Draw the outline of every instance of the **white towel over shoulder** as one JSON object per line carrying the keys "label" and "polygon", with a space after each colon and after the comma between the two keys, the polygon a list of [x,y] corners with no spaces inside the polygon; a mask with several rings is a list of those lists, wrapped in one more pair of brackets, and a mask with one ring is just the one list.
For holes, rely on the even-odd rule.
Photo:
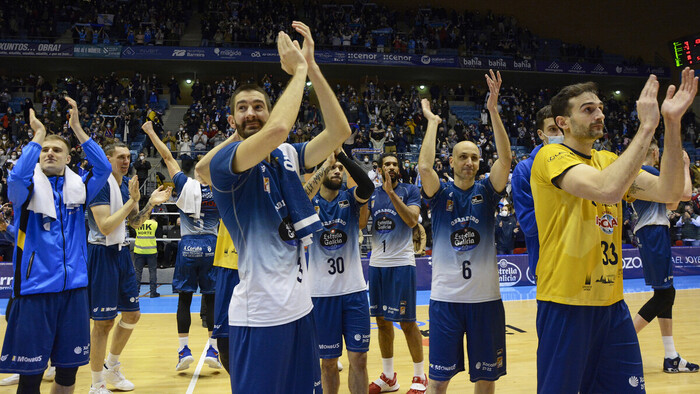
{"label": "white towel over shoulder", "polygon": [[[110,188],[110,215],[112,215],[124,206],[120,186],[115,179],[114,175],[109,175],[108,184]],[[106,234],[106,245],[108,246],[117,244],[122,245],[125,243],[127,234],[126,229],[126,220],[122,224],[109,234]]]}
{"label": "white towel over shoulder", "polygon": [[[28,205],[28,210],[43,215],[43,226],[46,231],[50,230],[50,225],[52,221],[56,220],[57,216],[52,186],[48,178],[41,169],[40,164],[36,163],[33,179],[34,188],[32,197]],[[66,167],[64,173],[63,198],[64,202],[69,209],[85,204],[86,198],[86,193],[85,186],[81,177],[74,173],[70,168]]]}
{"label": "white towel over shoulder", "polygon": [[184,185],[175,205],[185,213],[197,219],[199,219],[201,215],[201,206],[202,200],[201,183],[192,178],[188,178],[187,182]]}

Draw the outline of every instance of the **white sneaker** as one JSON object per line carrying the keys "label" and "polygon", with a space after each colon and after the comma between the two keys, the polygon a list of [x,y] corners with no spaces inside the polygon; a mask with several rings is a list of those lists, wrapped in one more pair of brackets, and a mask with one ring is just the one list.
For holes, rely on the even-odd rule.
{"label": "white sneaker", "polygon": [[97,387],[93,386],[91,386],[89,393],[90,394],[112,394],[112,392],[106,388],[105,384],[101,382]]}
{"label": "white sneaker", "polygon": [[54,366],[50,366],[45,372],[43,376],[43,379],[49,381],[53,381],[55,377],[56,372],[56,368]]}
{"label": "white sneaker", "polygon": [[114,366],[108,367],[106,363],[104,365],[103,374],[106,382],[112,385],[116,388],[122,391],[131,391],[135,389],[135,385],[124,377],[124,375],[120,371],[121,362],[117,362]]}
{"label": "white sneaker", "polygon": [[13,374],[8,377],[1,380],[0,381],[0,386],[6,386],[15,385],[19,383],[20,374]]}
{"label": "white sneaker", "polygon": [[338,359],[337,364],[338,371],[342,371],[343,369],[343,365],[341,361],[339,360]]}

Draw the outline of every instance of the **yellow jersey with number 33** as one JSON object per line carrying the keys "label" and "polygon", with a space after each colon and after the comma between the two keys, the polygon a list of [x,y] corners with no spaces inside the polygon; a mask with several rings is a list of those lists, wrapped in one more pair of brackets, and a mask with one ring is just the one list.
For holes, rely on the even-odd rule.
{"label": "yellow jersey with number 33", "polygon": [[570,305],[599,306],[608,306],[623,299],[622,268],[622,202],[612,205],[588,200],[572,195],[557,187],[558,177],[576,165],[585,164],[601,170],[617,159],[617,155],[607,151],[591,151],[591,157],[573,150],[562,144],[548,144],[541,149],[534,160],[531,176],[531,184],[540,244],[540,254],[536,269],[537,285],[537,299]]}
{"label": "yellow jersey with number 33", "polygon": [[213,266],[238,270],[238,255],[230,235],[230,234],[220,218]]}

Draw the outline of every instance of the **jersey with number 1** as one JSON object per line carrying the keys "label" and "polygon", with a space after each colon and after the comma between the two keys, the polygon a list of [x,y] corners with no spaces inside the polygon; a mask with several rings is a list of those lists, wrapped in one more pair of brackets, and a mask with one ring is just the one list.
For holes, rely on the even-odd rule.
{"label": "jersey with number 1", "polygon": [[[370,266],[377,267],[393,267],[411,265],[415,266],[415,262],[413,246],[413,234],[412,230],[399,215],[388,195],[382,187],[377,187],[370,198],[370,210],[373,221],[371,242],[372,246],[372,253],[370,259]],[[418,188],[414,185],[399,182],[394,191],[406,206],[420,206],[420,193]]]}
{"label": "jersey with number 1", "polygon": [[466,190],[459,189],[453,182],[441,183],[437,193],[429,200],[433,233],[433,242],[431,299],[436,301],[466,303],[488,302],[500,299],[499,274],[496,256],[495,239],[495,212],[502,195],[495,191],[488,178],[474,182],[473,186]]}
{"label": "jersey with number 1", "polygon": [[308,246],[309,259],[308,270],[312,297],[324,297],[337,296],[354,293],[366,289],[360,258],[359,243],[359,216],[360,206],[355,199],[354,194],[355,187],[349,190],[341,190],[333,201],[327,201],[317,192],[312,201],[325,229],[314,234],[313,243]]}

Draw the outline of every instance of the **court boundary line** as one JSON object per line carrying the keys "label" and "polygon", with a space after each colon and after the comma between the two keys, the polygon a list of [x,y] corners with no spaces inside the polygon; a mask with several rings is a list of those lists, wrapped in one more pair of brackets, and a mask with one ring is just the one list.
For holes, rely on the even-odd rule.
{"label": "court boundary line", "polygon": [[190,383],[186,392],[186,394],[193,394],[198,379],[202,368],[204,363],[204,359],[205,359],[208,348],[208,341],[201,355],[199,361],[192,377]]}

